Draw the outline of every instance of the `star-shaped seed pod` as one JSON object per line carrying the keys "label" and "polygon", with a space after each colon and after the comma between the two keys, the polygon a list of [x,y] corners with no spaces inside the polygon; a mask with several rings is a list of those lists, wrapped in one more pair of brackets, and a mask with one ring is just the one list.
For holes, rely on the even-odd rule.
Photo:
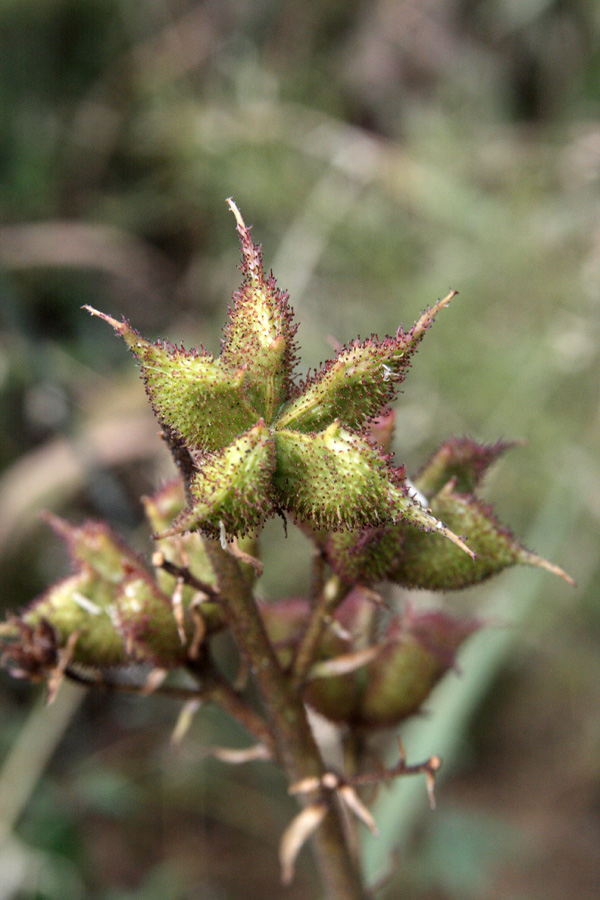
{"label": "star-shaped seed pod", "polygon": [[265,272],[260,246],[255,245],[234,201],[229,200],[242,245],[242,285],[234,298],[219,358],[201,348],[189,351],[167,343],[151,343],[139,335],[126,321],[120,322],[87,306],[88,311],[108,321],[136,356],[151,404],[179,464],[184,454],[188,505],[161,536],[196,530],[226,540],[259,529],[268,517],[288,511],[297,523],[319,530],[337,531],[403,523],[443,536],[472,557],[471,549],[413,496],[401,467],[394,467],[389,456],[373,445],[368,427],[394,399],[420,341],[438,313],[457,292],[452,292],[425,312],[407,333],[400,328],[394,336],[353,341],[299,385],[294,380],[296,326],[286,293],[278,289],[273,275]]}

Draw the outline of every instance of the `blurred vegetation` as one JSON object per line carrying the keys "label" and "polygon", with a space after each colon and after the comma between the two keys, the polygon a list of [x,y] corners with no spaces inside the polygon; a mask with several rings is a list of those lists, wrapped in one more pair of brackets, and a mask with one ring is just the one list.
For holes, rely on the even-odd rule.
{"label": "blurred vegetation", "polygon": [[[237,282],[238,244],[224,198],[233,195],[298,314],[304,367],[329,356],[328,342],[411,324],[424,306],[454,287],[461,293],[427,337],[398,405],[397,456],[414,470],[449,433],[522,439],[486,485],[501,517],[579,580],[576,593],[549,579],[505,578],[445,603],[492,612],[496,628],[514,623],[491,653],[475,651],[446,689],[444,708],[455,710],[436,815],[427,814],[425,793],[399,795],[404,817],[400,872],[380,894],[426,900],[595,899],[600,858],[600,603],[596,587],[600,570],[599,360],[600,314],[600,7],[592,0],[384,0],[320,3],[165,0],[3,0],[0,15],[0,592],[4,609],[17,610],[66,568],[56,542],[37,518],[44,507],[73,518],[103,516],[147,553],[139,499],[171,471],[131,360],[117,340],[79,309],[85,303],[130,319],[141,332],[216,349],[228,299]],[[34,703],[35,691],[1,676],[0,900],[155,900],[280,896],[275,846],[293,807],[277,774],[259,763],[233,770],[202,756],[204,744],[244,742],[237,728],[209,709],[201,710],[181,749],[168,747],[178,709],[163,700],[135,701],[67,692],[47,711]],[[266,596],[293,593],[306,576],[305,544],[293,534],[284,548],[278,524],[267,529]],[[305,857],[289,899],[309,896],[315,882]],[[388,804],[381,842],[386,854],[402,837]],[[417,722],[406,751],[420,747]]]}

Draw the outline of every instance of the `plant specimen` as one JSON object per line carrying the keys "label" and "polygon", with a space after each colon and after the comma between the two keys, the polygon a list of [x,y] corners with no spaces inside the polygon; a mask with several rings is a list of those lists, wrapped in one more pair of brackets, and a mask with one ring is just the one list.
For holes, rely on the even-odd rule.
{"label": "plant specimen", "polygon": [[[425,334],[455,291],[424,312],[412,327],[380,340],[376,336],[341,347],[332,359],[300,381],[296,376],[296,326],[287,295],[278,288],[234,203],[230,201],[242,247],[242,283],[231,308],[220,355],[144,339],[131,325],[87,307],[116,330],[136,358],[150,402],[177,466],[178,476],[142,501],[155,544],[150,560],[141,560],[105,523],[90,520],[76,526],[48,514],[48,521],[68,546],[73,571],[4,625],[4,665],[16,676],[46,682],[51,698],[64,677],[123,690],[156,689],[194,703],[200,700],[216,703],[243,724],[254,741],[242,755],[219,751],[223,760],[267,758],[282,766],[303,807],[281,839],[283,881],[291,881],[296,855],[310,835],[329,899],[364,897],[359,866],[347,837],[347,813],[377,828],[360,794],[361,785],[417,772],[424,773],[432,793],[438,757],[408,766],[402,749],[397,767],[386,770],[366,770],[358,757],[353,772],[328,771],[307,718],[307,707],[336,723],[348,741],[374,729],[396,727],[420,709],[438,680],[454,666],[458,648],[482,624],[475,618],[459,618],[442,609],[390,609],[377,590],[387,583],[442,592],[467,587],[517,563],[542,567],[569,580],[562,570],[523,547],[475,495],[482,476],[509,444],[480,445],[466,438],[447,440],[410,480],[390,452],[394,418],[390,407]],[[259,532],[270,516],[290,520],[308,535],[314,548],[311,595],[265,601],[257,592],[261,572]],[[213,651],[213,637],[227,629],[238,647],[240,678],[227,680]],[[138,666],[139,682],[120,679],[122,669]],[[251,678],[259,690],[260,706],[253,701],[244,685]],[[180,721],[189,721],[189,703]]]}

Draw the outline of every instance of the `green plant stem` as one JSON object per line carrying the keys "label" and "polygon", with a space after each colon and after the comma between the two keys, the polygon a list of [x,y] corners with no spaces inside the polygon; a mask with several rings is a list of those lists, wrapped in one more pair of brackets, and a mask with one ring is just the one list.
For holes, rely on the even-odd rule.
{"label": "green plant stem", "polygon": [[314,602],[320,597],[325,585],[326,577],[326,562],[322,551],[319,547],[313,553],[311,569],[311,578],[310,597]]}
{"label": "green plant stem", "polygon": [[331,578],[324,586],[313,609],[306,629],[300,641],[292,666],[292,684],[294,688],[300,689],[312,664],[315,660],[315,653],[328,620],[332,613],[350,589],[336,578],[334,582]]}
{"label": "green plant stem", "polygon": [[[205,539],[205,547],[216,575],[225,614],[242,658],[256,680],[270,721],[282,764],[290,783],[312,776],[321,777],[325,771],[322,759],[308,722],[300,693],[292,689],[281,668],[265,630],[250,588],[241,571],[238,563],[217,541]],[[359,872],[346,841],[340,811],[332,797],[330,811],[313,837],[313,844],[327,900],[365,900]]]}

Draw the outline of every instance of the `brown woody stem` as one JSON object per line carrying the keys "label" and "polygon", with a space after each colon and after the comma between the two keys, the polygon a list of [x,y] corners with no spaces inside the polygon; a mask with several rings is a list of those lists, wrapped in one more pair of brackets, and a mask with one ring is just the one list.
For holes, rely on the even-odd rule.
{"label": "brown woody stem", "polygon": [[[250,588],[241,571],[239,564],[217,541],[206,539],[205,546],[215,573],[225,614],[242,658],[257,682],[271,725],[280,760],[290,783],[312,776],[320,778],[326,770],[308,722],[300,693],[292,688],[281,668],[265,630]],[[312,840],[327,900],[365,900],[360,876],[347,844],[339,809],[331,797],[330,810]]]}
{"label": "brown woody stem", "polygon": [[206,685],[205,692],[206,699],[218,705],[238,721],[261,743],[268,749],[273,759],[278,759],[278,749],[273,737],[272,731],[262,716],[255,712],[247,706],[231,686],[216,680]]}
{"label": "brown woody stem", "polygon": [[219,594],[214,587],[206,582],[199,579],[185,566],[181,566],[166,559],[162,553],[158,552],[153,555],[152,561],[154,566],[158,567],[177,578],[181,578],[185,584],[205,594],[210,600],[219,601]]}
{"label": "brown woody stem", "polygon": [[[270,729],[262,716],[247,706],[230,685],[218,678],[210,677],[200,688],[190,688],[172,685],[159,685],[152,690],[153,694],[164,696],[183,701],[197,700],[218,705],[241,724],[253,737],[266,746],[273,757],[277,758],[277,749]],[[96,688],[100,687],[113,692],[143,694],[147,685],[105,679],[101,674],[87,675],[67,666],[65,674],[69,679],[83,685]]]}

